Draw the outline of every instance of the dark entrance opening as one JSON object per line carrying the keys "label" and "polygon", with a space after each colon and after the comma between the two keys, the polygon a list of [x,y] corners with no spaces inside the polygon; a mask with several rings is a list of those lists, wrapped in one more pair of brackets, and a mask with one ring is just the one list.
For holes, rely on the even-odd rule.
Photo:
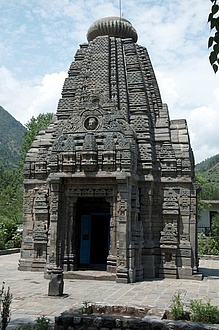
{"label": "dark entrance opening", "polygon": [[77,205],[77,211],[78,235],[80,239],[78,243],[78,260],[79,268],[106,270],[107,258],[109,253],[110,229],[110,204],[106,202],[105,198],[78,198]]}

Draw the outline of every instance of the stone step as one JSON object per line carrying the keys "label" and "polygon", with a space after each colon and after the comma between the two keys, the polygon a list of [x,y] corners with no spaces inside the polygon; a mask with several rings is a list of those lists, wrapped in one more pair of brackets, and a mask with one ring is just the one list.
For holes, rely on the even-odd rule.
{"label": "stone step", "polygon": [[76,271],[72,271],[64,272],[64,279],[69,279],[94,280],[113,281],[117,280],[116,279],[116,274],[113,274],[105,271],[91,270],[78,270]]}

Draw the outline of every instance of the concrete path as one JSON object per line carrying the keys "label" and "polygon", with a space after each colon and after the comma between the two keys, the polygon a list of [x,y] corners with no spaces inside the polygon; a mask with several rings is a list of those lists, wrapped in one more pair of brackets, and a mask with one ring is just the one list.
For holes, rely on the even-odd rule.
{"label": "concrete path", "polygon": [[189,299],[211,299],[211,304],[219,306],[219,260],[200,260],[200,269],[205,277],[202,281],[164,279],[160,280],[147,280],[143,282],[130,284],[122,284],[111,281],[100,281],[90,280],[68,279],[64,280],[64,297],[49,297],[47,294],[49,281],[44,278],[42,273],[18,271],[18,265],[19,253],[9,255],[0,255],[0,284],[4,281],[7,289],[8,285],[13,296],[11,307],[12,316],[9,329],[15,328],[18,323],[31,322],[39,316],[43,315],[52,319],[52,320],[62,312],[71,308],[80,307],[86,301],[108,305],[119,305],[143,307],[143,306],[165,308],[171,305],[172,298],[175,293],[180,292],[182,298],[185,303],[189,303]]}

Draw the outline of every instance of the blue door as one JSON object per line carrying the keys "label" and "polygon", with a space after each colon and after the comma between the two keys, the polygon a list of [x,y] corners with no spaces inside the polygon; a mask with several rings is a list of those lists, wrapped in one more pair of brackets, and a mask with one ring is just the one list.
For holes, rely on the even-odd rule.
{"label": "blue door", "polygon": [[90,262],[90,253],[91,227],[91,216],[89,215],[82,215],[81,218],[81,230],[80,249],[80,263],[83,264],[89,264]]}
{"label": "blue door", "polygon": [[109,253],[110,237],[109,222],[110,224],[110,217],[108,213],[93,213],[88,215],[81,215],[81,223],[80,227],[81,232],[80,237],[80,264],[92,265],[99,264],[107,264],[107,257]]}

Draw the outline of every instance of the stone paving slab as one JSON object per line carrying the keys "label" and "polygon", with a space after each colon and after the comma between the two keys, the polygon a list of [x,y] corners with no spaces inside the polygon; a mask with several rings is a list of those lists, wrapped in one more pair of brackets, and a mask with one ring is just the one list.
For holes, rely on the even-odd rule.
{"label": "stone paving slab", "polygon": [[170,307],[173,295],[179,291],[184,302],[188,304],[190,299],[211,299],[211,303],[219,306],[219,260],[200,260],[200,268],[205,276],[203,281],[174,279],[148,280],[141,282],[126,284],[109,281],[79,280],[81,279],[64,279],[64,297],[54,297],[48,296],[48,288],[49,280],[45,279],[42,272],[36,272],[18,271],[18,265],[19,253],[8,255],[0,255],[0,264],[1,268],[0,279],[0,283],[5,282],[6,286],[10,286],[10,290],[13,295],[13,300],[11,306],[12,316],[9,329],[15,328],[15,325],[19,323],[30,322],[43,315],[52,319],[64,311],[72,308],[81,307],[85,301],[107,305],[120,305],[142,307],[151,307],[166,308]]}

